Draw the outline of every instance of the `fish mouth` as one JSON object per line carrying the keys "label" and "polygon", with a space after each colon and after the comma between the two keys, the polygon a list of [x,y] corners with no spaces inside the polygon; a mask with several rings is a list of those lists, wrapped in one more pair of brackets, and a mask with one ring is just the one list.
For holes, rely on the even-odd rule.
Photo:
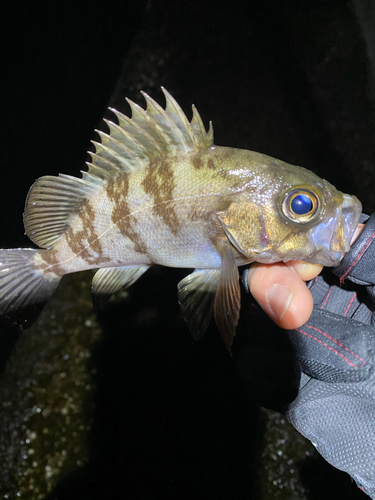
{"label": "fish mouth", "polygon": [[343,194],[343,201],[340,207],[337,208],[335,214],[331,217],[323,221],[311,230],[311,237],[315,244],[316,252],[314,262],[322,265],[332,267],[337,266],[346,252],[348,252],[361,215],[362,206],[358,199],[354,196]]}

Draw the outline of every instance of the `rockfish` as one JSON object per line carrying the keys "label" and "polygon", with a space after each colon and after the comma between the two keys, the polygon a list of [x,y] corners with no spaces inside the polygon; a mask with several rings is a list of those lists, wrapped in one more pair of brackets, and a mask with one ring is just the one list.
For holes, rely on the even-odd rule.
{"label": "rockfish", "polygon": [[361,205],[356,197],[342,193],[310,171],[252,151],[214,145],[212,123],[207,132],[195,106],[190,123],[172,96],[163,88],[167,108],[161,107],[145,93],[146,110],[130,101],[132,118],[110,108],[119,123],[107,122],[109,133],[98,131],[101,142],[94,142],[96,151],[81,178],[65,175],[40,177],[31,188],[26,201],[24,220],[26,234],[40,249],[0,249],[0,314],[23,329],[30,326],[65,274],[90,269],[98,269],[93,278],[92,289],[94,301],[101,302],[120,289],[132,285],[152,264],[196,269],[178,284],[178,302],[195,338],[202,336],[213,316],[229,350],[231,346],[240,311],[240,290],[238,266],[256,261],[266,263],[299,259],[328,266],[336,266],[348,248],[361,213]]}

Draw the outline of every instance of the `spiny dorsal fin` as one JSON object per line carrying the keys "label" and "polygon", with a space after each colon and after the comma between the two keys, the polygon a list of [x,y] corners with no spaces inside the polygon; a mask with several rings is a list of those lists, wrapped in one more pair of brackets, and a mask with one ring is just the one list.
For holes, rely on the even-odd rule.
{"label": "spiny dorsal fin", "polygon": [[110,133],[98,132],[101,142],[94,142],[97,153],[91,153],[92,161],[88,165],[88,172],[82,172],[82,179],[63,175],[56,177],[48,176],[40,178],[30,189],[26,202],[24,220],[26,234],[37,245],[44,248],[51,247],[65,231],[71,219],[79,210],[86,199],[109,179],[123,172],[130,172],[148,166],[152,158],[207,149],[213,144],[213,134],[212,123],[207,133],[196,109],[193,105],[193,116],[190,123],[178,104],[166,90],[162,88],[166,101],[165,110],[146,94],[142,92],[147,104],[146,111],[128,99],[132,112],[132,117],[130,118],[115,110],[110,108],[118,119],[118,124],[106,120]]}
{"label": "spiny dorsal fin", "polygon": [[118,125],[106,119],[110,134],[98,131],[102,143],[94,142],[97,154],[92,156],[92,166],[88,168],[98,168],[105,169],[107,161],[116,166],[119,171],[130,172],[148,165],[151,159],[157,156],[165,156],[171,154],[184,153],[210,148],[213,143],[213,130],[211,122],[207,133],[198,112],[193,105],[193,116],[190,123],[181,108],[176,101],[166,90],[162,88],[166,101],[166,108],[164,109],[146,94],[142,92],[147,105],[145,110],[133,102],[127,99],[132,111],[131,119],[111,107],[110,109],[117,117]]}

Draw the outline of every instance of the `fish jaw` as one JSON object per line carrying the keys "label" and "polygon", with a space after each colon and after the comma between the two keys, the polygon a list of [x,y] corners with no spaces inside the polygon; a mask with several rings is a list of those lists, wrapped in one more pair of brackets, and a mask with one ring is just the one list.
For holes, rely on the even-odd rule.
{"label": "fish jaw", "polygon": [[358,199],[354,196],[343,194],[343,201],[341,206],[337,207],[336,212],[328,219],[326,219],[311,229],[310,234],[311,241],[313,241],[316,249],[311,259],[306,259],[306,261],[310,261],[326,266],[333,267],[338,265],[346,252],[350,249],[350,245],[361,216],[362,206]]}

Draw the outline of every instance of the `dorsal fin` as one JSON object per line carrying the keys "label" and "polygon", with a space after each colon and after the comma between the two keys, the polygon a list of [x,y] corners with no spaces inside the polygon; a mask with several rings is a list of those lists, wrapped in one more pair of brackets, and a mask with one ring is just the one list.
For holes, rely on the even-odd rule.
{"label": "dorsal fin", "polygon": [[37,245],[43,248],[51,247],[65,231],[69,223],[71,216],[77,212],[81,206],[84,199],[89,197],[101,184],[101,180],[92,176],[85,179],[81,179],[67,175],[60,174],[58,177],[52,176],[45,176],[37,180],[30,189],[26,201],[24,217],[24,221],[25,231],[28,237]]}
{"label": "dorsal fin", "polygon": [[178,104],[166,90],[162,88],[166,101],[165,110],[146,94],[142,92],[147,104],[146,110],[129,100],[132,114],[130,118],[111,108],[118,120],[118,124],[106,120],[110,133],[98,132],[101,142],[93,142],[96,148],[96,153],[90,153],[92,162],[88,164],[88,172],[82,172],[82,179],[64,175],[57,177],[48,176],[40,178],[30,189],[26,202],[24,217],[25,232],[31,240],[39,246],[44,248],[52,246],[65,231],[72,216],[78,212],[84,201],[110,178],[122,172],[130,172],[148,166],[152,158],[207,149],[213,144],[213,132],[212,123],[207,133],[196,109],[193,105],[193,116],[190,123]]}
{"label": "dorsal fin", "polygon": [[162,87],[166,102],[165,110],[144,92],[142,92],[146,102],[146,110],[128,99],[132,114],[131,118],[112,108],[108,108],[117,116],[118,124],[105,120],[110,132],[109,134],[97,130],[102,142],[93,142],[96,148],[96,154],[90,153],[92,157],[92,163],[88,165],[90,174],[103,178],[109,176],[98,170],[110,170],[112,177],[114,168],[120,171],[130,172],[148,165],[152,158],[207,149],[213,145],[213,128],[211,122],[207,133],[197,109],[192,105],[193,115],[190,123],[175,99]]}
{"label": "dorsal fin", "polygon": [[109,134],[97,131],[101,139],[101,143],[93,142],[96,148],[96,154],[92,156],[92,168],[89,163],[89,172],[95,168],[106,169],[106,161],[115,166],[121,171],[130,172],[148,165],[151,159],[155,157],[206,149],[213,145],[213,130],[211,122],[207,133],[199,114],[193,105],[193,116],[190,123],[175,99],[162,87],[166,102],[165,110],[146,94],[142,92],[147,105],[145,110],[127,98],[133,116],[130,118],[114,109],[108,108],[117,116],[118,124],[105,120],[110,130]]}

